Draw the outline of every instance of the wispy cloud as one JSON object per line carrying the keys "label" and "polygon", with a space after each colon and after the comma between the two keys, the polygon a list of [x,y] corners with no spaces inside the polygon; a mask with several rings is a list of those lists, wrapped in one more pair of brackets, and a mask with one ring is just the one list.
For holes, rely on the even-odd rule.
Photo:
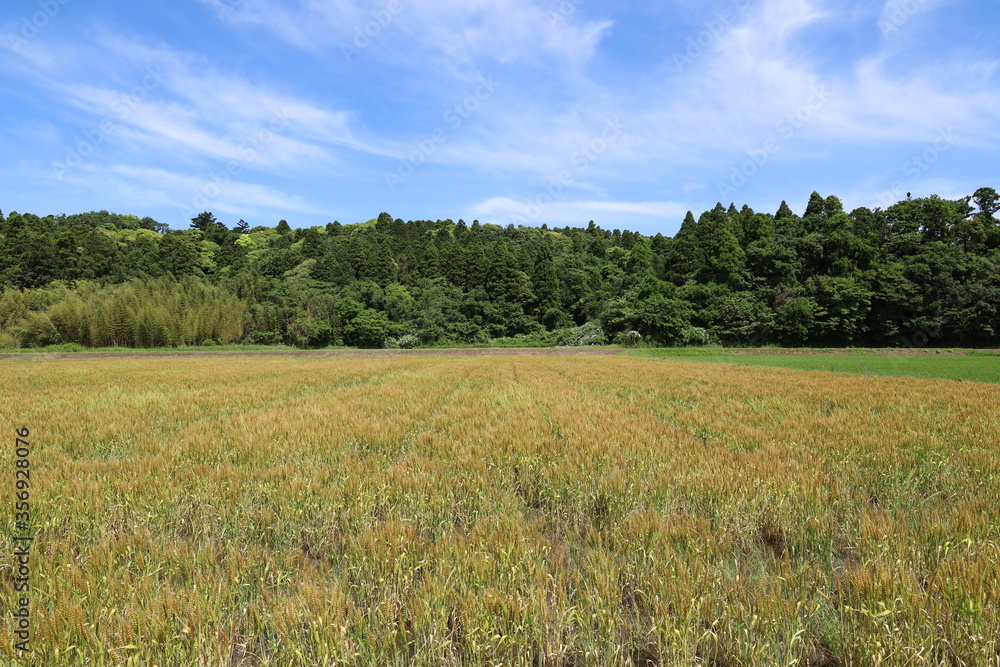
{"label": "wispy cloud", "polygon": [[[941,53],[932,61],[900,56],[884,44],[832,69],[804,36],[826,40],[836,39],[822,31],[843,28],[838,10],[841,6],[829,0],[762,0],[728,27],[728,33],[716,40],[709,52],[681,73],[645,91],[648,104],[623,113],[635,130],[630,138],[633,164],[645,162],[650,168],[700,167],[717,163],[722,173],[735,160],[781,133],[794,116],[822,90],[829,99],[808,114],[808,123],[781,147],[776,163],[874,141],[913,142],[947,124],[960,129],[965,141],[994,143],[999,136],[995,120],[1000,107],[1000,93],[995,82],[996,63],[990,59],[970,63],[967,53]],[[936,3],[928,1],[921,11],[931,11]],[[873,33],[876,16],[868,22]]]}
{"label": "wispy cloud", "polygon": [[[34,62],[45,66],[35,74],[57,95],[96,121],[106,116],[129,130],[119,136],[125,150],[165,150],[171,157],[222,160],[236,159],[247,137],[272,125],[280,118],[289,126],[259,165],[285,169],[298,164],[334,164],[338,148],[383,155],[384,150],[360,137],[352,126],[353,116],[349,110],[327,108],[289,92],[270,81],[253,81],[216,68],[202,57],[164,46],[153,47],[105,33],[100,35],[101,50],[74,48],[62,57],[39,56]],[[85,74],[78,79],[75,74],[95,71],[103,74],[96,82]],[[62,46],[49,49],[58,52]]]}
{"label": "wispy cloud", "polygon": [[[275,33],[293,45],[320,57],[339,56],[343,45],[352,45],[355,38],[373,24],[380,28],[368,31],[366,37],[379,32],[378,42],[384,58],[399,64],[410,63],[423,68],[429,57],[453,73],[478,71],[484,62],[523,63],[549,67],[583,63],[591,56],[601,39],[613,24],[611,20],[588,21],[576,19],[575,13],[553,19],[553,10],[530,0],[390,0],[386,2],[364,3],[342,0],[321,3],[310,0],[279,2],[267,0],[244,0],[238,8],[220,11],[220,17],[229,24],[253,27]],[[217,8],[223,5],[219,0],[199,0]],[[388,7],[392,1],[399,2],[399,10]],[[390,24],[385,12],[395,17]]]}
{"label": "wispy cloud", "polygon": [[531,203],[504,197],[494,197],[469,207],[469,216],[483,221],[506,225],[511,223],[538,224],[546,223],[553,226],[580,225],[591,219],[606,227],[618,225],[628,227],[628,223],[663,223],[685,215],[687,210],[683,205],[673,202],[634,202],[589,200],[567,201],[557,201],[543,207],[535,220],[526,216],[526,211],[530,211]]}
{"label": "wispy cloud", "polygon": [[[182,216],[191,217],[207,206],[199,206],[198,194],[204,187],[206,181],[197,177],[165,170],[121,165],[116,165],[106,172],[122,187],[148,203],[151,197],[160,204],[175,207]],[[270,186],[236,180],[232,180],[212,199],[208,208],[234,216],[261,216],[268,213],[275,214],[286,213],[323,214],[322,210],[303,201],[301,197],[284,193]],[[188,197],[177,197],[186,193]]]}
{"label": "wispy cloud", "polygon": [[[12,130],[0,144],[21,165],[34,153],[51,163],[85,152],[70,180],[34,181],[25,188],[73,187],[75,192],[149,188],[158,201],[173,202],[214,188],[221,172],[228,185],[211,204],[221,208],[285,206],[302,213],[348,203],[359,219],[384,206],[426,208],[431,199],[475,217],[508,216],[525,202],[537,204],[559,182],[559,194],[545,208],[543,222],[577,224],[598,216],[654,222],[714,203],[718,185],[768,145],[767,158],[751,165],[752,178],[732,198],[768,210],[818,181],[847,193],[886,189],[878,182],[945,128],[957,137],[954,150],[920,185],[971,182],[975,173],[944,174],[950,160],[989,176],[988,155],[999,146],[1000,50],[990,38],[960,39],[931,29],[961,10],[963,16],[998,15],[969,0],[895,0],[873,4],[858,0],[670,0],[641,8],[595,0],[288,0],[199,0],[198,34],[187,40],[153,25],[74,24],[71,11],[0,65],[7,87],[44,119],[7,111]],[[412,167],[419,161],[419,175],[389,191],[384,177]],[[692,43],[699,44],[696,56],[679,69],[672,58]],[[613,142],[599,142],[610,121],[622,125]],[[487,96],[475,95],[484,78],[498,84]],[[891,18],[900,29],[887,37],[878,25]],[[474,112],[454,115],[472,98]],[[343,47],[364,48],[346,58]]]}

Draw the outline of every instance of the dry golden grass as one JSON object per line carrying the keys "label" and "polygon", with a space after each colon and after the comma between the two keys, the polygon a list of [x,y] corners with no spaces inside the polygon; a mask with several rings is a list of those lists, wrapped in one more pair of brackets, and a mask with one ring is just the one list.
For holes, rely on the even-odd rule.
{"label": "dry golden grass", "polygon": [[[613,357],[507,357],[470,358],[316,359],[132,359],[2,363],[0,424],[32,429],[35,542],[33,553],[33,639],[37,664],[154,665],[1000,665],[1000,386],[818,374]],[[13,473],[2,487],[4,508],[13,508]],[[11,641],[2,642],[0,656],[12,659]],[[0,582],[8,607],[13,592]]]}

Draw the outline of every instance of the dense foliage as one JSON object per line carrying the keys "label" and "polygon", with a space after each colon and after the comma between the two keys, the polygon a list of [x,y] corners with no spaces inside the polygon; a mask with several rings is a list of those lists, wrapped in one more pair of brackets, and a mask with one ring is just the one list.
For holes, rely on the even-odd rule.
{"label": "dense foliage", "polygon": [[170,230],[155,220],[103,211],[69,216],[0,215],[0,348],[75,343],[91,346],[168,346],[219,342],[376,347],[469,343],[585,345],[607,343],[869,346],[917,345],[997,346],[1000,336],[1000,197],[993,188],[981,188],[969,197],[955,201],[934,197],[904,200],[884,210],[860,208],[846,214],[839,199],[813,194],[803,215],[795,215],[784,202],[774,215],[719,205],[696,219],[690,212],[674,238],[589,227],[552,229],[445,221],[402,221],[384,213],[368,223],[294,229],[283,219],[276,227],[250,227],[242,220],[231,229],[206,211],[193,219],[190,230]]}

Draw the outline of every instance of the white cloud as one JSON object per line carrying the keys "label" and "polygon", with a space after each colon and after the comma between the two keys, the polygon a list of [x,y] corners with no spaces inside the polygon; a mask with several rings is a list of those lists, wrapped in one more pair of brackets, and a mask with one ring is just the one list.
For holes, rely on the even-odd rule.
{"label": "white cloud", "polygon": [[233,25],[249,25],[275,33],[291,44],[324,59],[350,60],[369,49],[396,64],[426,66],[429,60],[453,75],[466,79],[489,63],[524,63],[543,68],[579,66],[588,60],[614,23],[609,20],[588,21],[580,19],[579,0],[568,0],[549,9],[531,0],[386,0],[372,4],[349,0],[280,2],[269,0],[244,0],[234,9],[219,0],[200,0],[219,9],[219,18]]}
{"label": "white cloud", "polygon": [[531,225],[547,224],[551,226],[585,226],[591,220],[604,227],[620,225],[631,229],[657,223],[673,225],[686,214],[687,208],[674,202],[634,202],[581,200],[575,201],[553,201],[544,197],[526,201],[520,201],[505,197],[494,197],[469,207],[469,217],[505,225],[509,223]]}
{"label": "white cloud", "polygon": [[[106,118],[117,125],[76,175],[100,192],[102,170],[119,188],[153,187],[156,179],[120,173],[120,164],[164,171],[156,176],[174,185],[154,188],[167,202],[198,188],[203,179],[234,160],[242,169],[229,192],[247,196],[247,206],[285,205],[300,212],[314,204],[251,184],[301,176],[303,197],[330,197],[314,183],[325,181],[369,197],[384,193],[384,177],[439,129],[445,137],[421,156],[422,184],[400,192],[400,204],[432,188],[450,196],[448,179],[459,173],[477,192],[508,194],[476,204],[470,217],[518,215],[518,193],[537,193],[563,172],[571,176],[539,221],[577,225],[601,214],[626,227],[629,219],[678,221],[690,206],[656,201],[679,191],[695,200],[707,196],[755,151],[774,139],[778,146],[738,200],[777,173],[833,172],[865,151],[905,155],[949,127],[957,137],[956,150],[994,150],[1000,139],[996,52],[963,44],[931,49],[920,42],[945,0],[897,0],[872,4],[857,0],[734,0],[719,7],[742,6],[680,72],[664,48],[657,64],[627,40],[636,14],[612,4],[531,0],[240,0],[199,0],[218,9],[220,20],[251,41],[244,59],[219,57],[220,44],[239,53],[230,34],[194,53],[143,37],[125,38],[120,31],[87,34],[89,45],[73,39],[33,41],[4,71],[21,77],[30,95],[48,96],[61,139],[40,141],[56,160]],[[501,85],[456,125],[446,114],[476,91],[480,76],[492,77]],[[713,10],[690,0],[663,0],[653,15],[676,16],[682,3],[694,37],[704,26],[695,18]],[[891,39],[880,39],[877,22],[907,10],[907,24]],[[349,63],[340,49],[368,28],[371,45]],[[304,63],[317,69],[316,84],[281,72]],[[263,74],[249,75],[235,69],[256,59]],[[623,128],[610,140],[602,136],[612,119]],[[150,69],[159,73],[151,90],[141,90]],[[665,35],[682,49],[689,35],[672,33]],[[30,136],[28,119],[19,119],[18,136]],[[888,168],[859,159],[858,171]],[[169,179],[168,175],[194,174],[190,184]],[[234,209],[243,204],[232,196],[221,203]],[[143,99],[131,105],[128,97],[138,89]],[[274,49],[275,64],[260,55]],[[774,200],[796,195],[783,190]],[[616,195],[637,201],[614,202]]]}
{"label": "white cloud", "polygon": [[885,57],[877,56],[857,62],[855,77],[848,95],[836,100],[828,131],[834,136],[856,140],[920,141],[927,134],[948,127],[954,128],[962,141],[980,142],[985,138],[998,139],[1000,133],[992,120],[1000,110],[1000,95],[995,87],[989,85],[995,63],[964,63],[960,66],[947,62],[924,65],[920,71],[913,73],[891,74]]}
{"label": "white cloud", "polygon": [[152,167],[118,164],[108,167],[84,166],[68,175],[60,184],[60,188],[78,192],[79,200],[86,200],[88,192],[104,192],[105,207],[114,206],[140,211],[146,211],[157,207],[171,211],[173,215],[169,222],[188,219],[204,209],[233,216],[249,218],[266,216],[273,217],[288,213],[321,214],[322,210],[304,201],[300,196],[286,193],[267,185],[249,182],[227,174],[222,170],[197,175]]}
{"label": "white cloud", "polygon": [[[349,111],[326,108],[268,82],[253,82],[210,65],[203,57],[161,46],[148,46],[109,34],[101,34],[101,50],[66,47],[73,57],[51,58],[40,56],[31,62],[46,66],[33,74],[36,82],[85,115],[74,123],[79,129],[67,140],[71,146],[84,137],[99,137],[99,150],[95,150],[93,160],[111,160],[113,149],[126,156],[155,155],[162,160],[178,160],[194,167],[208,163],[236,161],[247,167],[279,174],[294,170],[342,170],[345,151],[382,155],[390,154],[379,139],[361,139],[355,130],[353,116]],[[94,81],[91,72],[101,73]],[[57,53],[61,46],[48,49]]]}
{"label": "white cloud", "polygon": [[[649,102],[622,114],[633,129],[629,134],[632,164],[644,164],[646,169],[715,166],[720,173],[729,171],[726,161],[740,161],[772,139],[780,148],[769,157],[776,163],[874,142],[920,142],[941,128],[954,127],[969,144],[995,144],[1000,133],[994,121],[1000,111],[1000,91],[992,81],[998,66],[995,61],[969,61],[968,54],[938,53],[930,60],[924,52],[899,54],[897,48],[883,45],[856,60],[842,59],[835,70],[814,54],[809,42],[802,43],[803,36],[837,24],[851,11],[830,0],[762,0],[719,36],[707,51],[679,75],[668,71],[664,79],[631,99],[644,98]],[[923,1],[920,11],[930,11],[938,2]]]}
{"label": "white cloud", "polygon": [[[551,85],[566,88],[566,96],[551,98],[506,80],[502,101],[492,101],[434,152],[429,162],[479,170],[489,176],[544,181],[567,169],[574,175],[573,188],[589,189],[602,198],[611,182],[662,183],[665,178],[689,183],[691,169],[709,170],[700,177],[710,182],[727,178],[732,167],[747,160],[747,151],[759,151],[773,139],[778,149],[767,157],[771,165],[804,160],[835,159],[842,149],[886,141],[904,143],[926,141],[938,130],[953,126],[969,144],[995,141],[999,134],[994,121],[1000,110],[1000,94],[991,82],[997,64],[987,61],[972,64],[943,53],[933,64],[920,60],[918,68],[899,67],[883,47],[853,62],[845,59],[835,71],[814,55],[811,43],[802,38],[829,29],[853,30],[855,20],[875,28],[871,15],[859,16],[831,0],[760,0],[738,15],[700,58],[680,74],[667,67],[651,71],[645,82],[625,89],[606,81],[600,85],[571,71]],[[619,117],[626,130],[580,174],[574,170],[574,158],[598,135],[609,117]],[[680,186],[685,194],[700,188]]]}

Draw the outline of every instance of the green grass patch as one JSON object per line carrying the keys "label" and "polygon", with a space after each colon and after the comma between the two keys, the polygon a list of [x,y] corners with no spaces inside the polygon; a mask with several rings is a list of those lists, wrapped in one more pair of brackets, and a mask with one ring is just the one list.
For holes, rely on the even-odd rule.
{"label": "green grass patch", "polygon": [[981,354],[967,356],[953,355],[827,354],[765,355],[747,355],[719,353],[709,354],[698,354],[696,349],[680,354],[673,350],[645,350],[635,352],[636,355],[660,359],[673,359],[752,366],[760,366],[809,371],[819,371],[865,375],[970,381],[1000,384],[1000,356]]}

